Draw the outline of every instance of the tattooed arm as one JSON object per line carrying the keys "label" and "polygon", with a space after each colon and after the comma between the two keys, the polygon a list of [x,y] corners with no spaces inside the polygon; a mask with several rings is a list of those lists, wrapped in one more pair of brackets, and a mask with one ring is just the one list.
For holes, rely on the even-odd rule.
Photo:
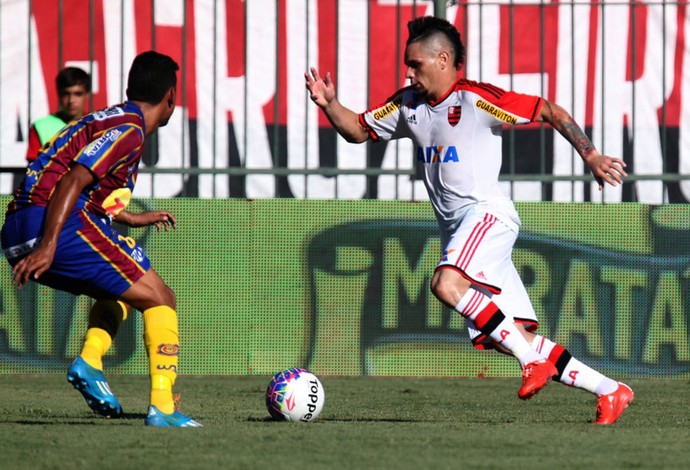
{"label": "tattooed arm", "polygon": [[555,129],[572,145],[588,166],[599,185],[599,190],[603,188],[604,182],[614,186],[622,183],[627,174],[624,169],[626,165],[623,160],[603,155],[598,151],[580,127],[565,109],[554,103],[545,100],[537,120],[549,123]]}

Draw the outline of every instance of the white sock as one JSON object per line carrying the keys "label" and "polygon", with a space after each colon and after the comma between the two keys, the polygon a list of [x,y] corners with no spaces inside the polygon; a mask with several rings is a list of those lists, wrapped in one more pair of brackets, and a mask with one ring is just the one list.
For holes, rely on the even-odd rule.
{"label": "white sock", "polygon": [[488,296],[477,290],[470,288],[460,301],[455,308],[460,314],[474,322],[476,327],[484,334],[510,351],[523,367],[527,364],[536,361],[542,360],[541,356],[535,352],[530,344],[522,335],[515,325],[512,319],[505,316],[491,300]]}
{"label": "white sock", "polygon": [[597,395],[608,394],[613,392],[618,388],[618,383],[586,365],[574,357],[563,347],[545,337],[536,334],[532,344],[535,351],[543,358],[552,361],[558,370],[559,374],[559,381],[566,385],[586,390]]}

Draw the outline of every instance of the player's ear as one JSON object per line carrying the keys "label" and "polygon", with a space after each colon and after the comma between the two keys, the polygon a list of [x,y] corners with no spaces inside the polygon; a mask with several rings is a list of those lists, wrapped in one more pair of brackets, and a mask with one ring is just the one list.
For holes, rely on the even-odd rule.
{"label": "player's ear", "polygon": [[171,87],[168,91],[166,95],[166,103],[169,108],[174,107],[176,100],[176,91],[175,87]]}
{"label": "player's ear", "polygon": [[441,50],[438,55],[439,65],[442,70],[445,70],[445,68],[451,65],[450,60],[450,55],[447,51],[443,50]]}

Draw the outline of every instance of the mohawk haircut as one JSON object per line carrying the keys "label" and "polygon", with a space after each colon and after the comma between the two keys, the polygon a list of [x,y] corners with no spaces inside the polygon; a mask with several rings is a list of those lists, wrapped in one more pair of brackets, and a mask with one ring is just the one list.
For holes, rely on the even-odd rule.
{"label": "mohawk haircut", "polygon": [[444,19],[431,16],[417,17],[407,23],[409,35],[406,45],[413,43],[423,41],[437,34],[443,34],[453,47],[454,57],[454,66],[458,69],[464,64],[466,51],[458,31],[453,24]]}

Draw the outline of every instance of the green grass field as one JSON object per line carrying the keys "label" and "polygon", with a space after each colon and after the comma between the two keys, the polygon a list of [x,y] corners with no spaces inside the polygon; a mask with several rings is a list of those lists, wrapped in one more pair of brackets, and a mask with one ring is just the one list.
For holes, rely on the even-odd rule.
{"label": "green grass field", "polygon": [[307,424],[270,421],[264,405],[264,391],[270,377],[181,376],[176,390],[182,393],[182,410],[206,425],[203,429],[151,429],[142,425],[147,403],[148,378],[140,376],[115,375],[110,378],[111,386],[122,402],[126,414],[123,419],[110,420],[94,415],[62,375],[0,375],[0,468],[215,468],[393,468],[397,469],[458,468],[688,468],[690,464],[690,384],[685,380],[629,380],[637,397],[617,424],[606,427],[593,425],[595,398],[587,393],[553,383],[530,402],[521,402],[516,395],[520,379],[321,377],[326,393],[326,403],[319,421]]}

